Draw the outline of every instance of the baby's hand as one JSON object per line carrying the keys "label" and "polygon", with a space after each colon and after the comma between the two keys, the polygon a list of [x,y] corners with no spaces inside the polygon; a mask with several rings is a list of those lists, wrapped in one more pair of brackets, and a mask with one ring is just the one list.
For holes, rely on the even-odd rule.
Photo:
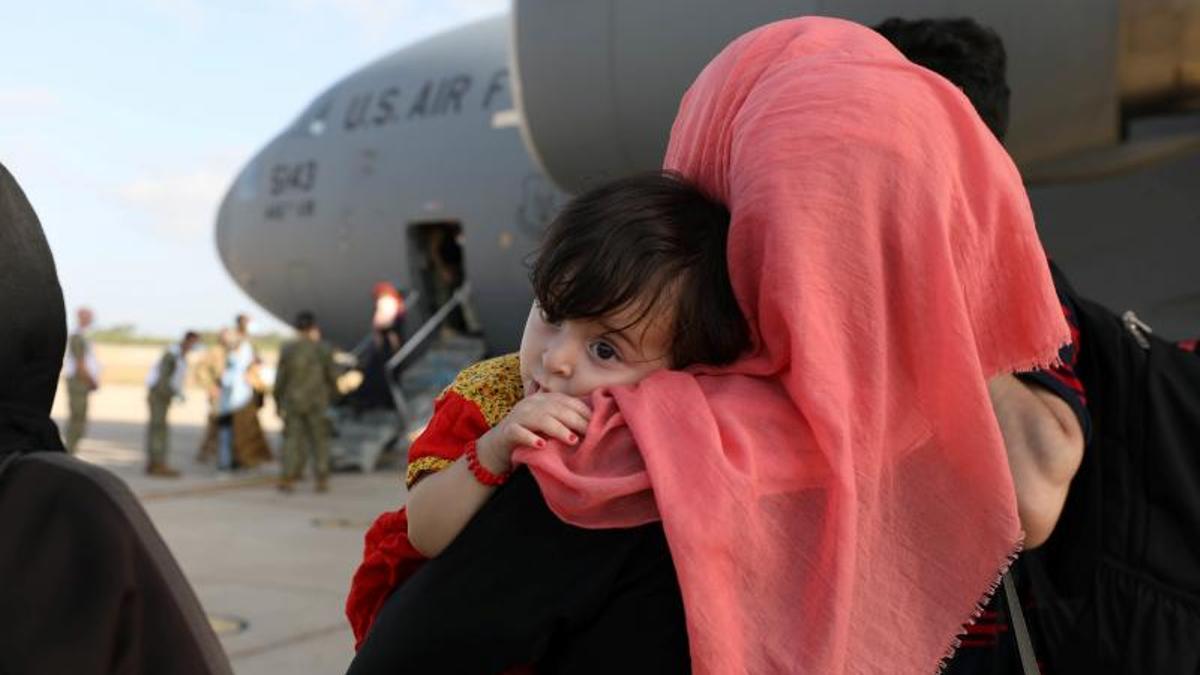
{"label": "baby's hand", "polygon": [[521,446],[544,447],[545,438],[555,438],[567,444],[578,443],[578,436],[586,432],[591,411],[583,401],[558,393],[540,392],[519,401],[506,417],[477,441],[476,449],[481,461],[490,471],[501,473],[511,469],[511,455],[514,449]]}

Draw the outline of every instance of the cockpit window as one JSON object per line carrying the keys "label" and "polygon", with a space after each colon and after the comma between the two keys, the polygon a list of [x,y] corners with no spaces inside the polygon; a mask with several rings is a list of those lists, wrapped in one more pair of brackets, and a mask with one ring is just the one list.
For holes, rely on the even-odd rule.
{"label": "cockpit window", "polygon": [[293,129],[292,133],[303,136],[312,137],[319,137],[329,129],[328,119],[333,108],[334,101],[331,97],[320,101],[303,114]]}
{"label": "cockpit window", "polygon": [[307,125],[307,131],[310,136],[318,136],[324,133],[328,126],[327,120],[333,107],[333,99],[327,99],[313,109],[313,114],[309,117]]}

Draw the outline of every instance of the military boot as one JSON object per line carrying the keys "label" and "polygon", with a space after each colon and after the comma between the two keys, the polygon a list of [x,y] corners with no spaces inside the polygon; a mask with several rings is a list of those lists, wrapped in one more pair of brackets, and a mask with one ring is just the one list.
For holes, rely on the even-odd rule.
{"label": "military boot", "polygon": [[147,466],[146,470],[146,474],[153,477],[170,478],[178,478],[180,475],[178,471],[169,467],[162,463],[152,463]]}

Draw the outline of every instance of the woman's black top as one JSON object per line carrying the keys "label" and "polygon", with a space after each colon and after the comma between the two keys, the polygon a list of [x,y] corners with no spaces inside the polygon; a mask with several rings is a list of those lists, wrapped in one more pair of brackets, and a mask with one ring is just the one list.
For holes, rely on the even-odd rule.
{"label": "woman's black top", "polygon": [[498,673],[515,666],[533,665],[536,673],[668,674],[689,672],[690,665],[682,600],[663,530],[658,523],[627,529],[591,530],[564,524],[549,510],[529,470],[519,470],[491,499],[450,546],[397,589],[383,607],[348,672],[354,675],[374,673]]}

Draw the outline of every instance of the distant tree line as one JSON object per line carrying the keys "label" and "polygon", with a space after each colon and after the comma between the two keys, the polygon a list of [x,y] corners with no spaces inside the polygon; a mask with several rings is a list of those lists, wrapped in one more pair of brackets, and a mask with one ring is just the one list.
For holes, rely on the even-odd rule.
{"label": "distant tree line", "polygon": [[[94,329],[91,333],[92,339],[95,343],[117,345],[138,345],[165,346],[177,340],[178,336],[173,337],[153,336],[139,333],[135,324],[131,323],[121,323]],[[262,350],[276,350],[287,337],[276,333],[258,335],[253,335],[251,341],[258,348]],[[217,343],[219,330],[198,330],[202,345],[213,345]]]}

